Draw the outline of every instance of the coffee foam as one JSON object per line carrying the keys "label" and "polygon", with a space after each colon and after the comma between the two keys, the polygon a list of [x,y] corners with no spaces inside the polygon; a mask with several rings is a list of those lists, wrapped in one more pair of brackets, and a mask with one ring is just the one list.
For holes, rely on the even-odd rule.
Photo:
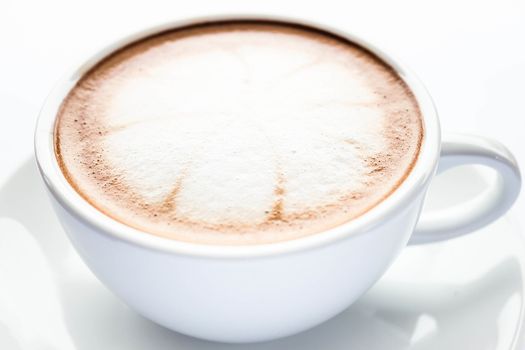
{"label": "coffee foam", "polygon": [[311,29],[275,23],[240,22],[203,25],[169,32],[141,41],[115,53],[86,74],[65,99],[58,116],[55,135],[56,155],[68,180],[83,197],[104,213],[123,223],[153,234],[180,240],[209,244],[258,244],[292,239],[326,230],[363,214],[395,190],[410,170],[418,154],[422,136],[421,116],[416,101],[402,80],[386,65],[364,50],[341,39]]}

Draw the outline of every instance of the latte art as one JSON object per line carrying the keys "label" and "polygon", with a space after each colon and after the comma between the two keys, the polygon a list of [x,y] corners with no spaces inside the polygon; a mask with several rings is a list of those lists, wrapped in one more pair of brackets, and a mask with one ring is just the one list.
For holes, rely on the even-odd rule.
{"label": "latte art", "polygon": [[123,223],[148,233],[179,240],[207,244],[254,244],[278,242],[321,232],[358,217],[376,205],[397,188],[410,171],[417,157],[423,133],[419,109],[413,95],[393,70],[370,53],[347,41],[316,30],[286,24],[244,21],[207,24],[179,29],[142,40],[111,55],[84,76],[65,99],[58,116],[55,134],[56,155],[64,175],[80,195],[105,214]]}

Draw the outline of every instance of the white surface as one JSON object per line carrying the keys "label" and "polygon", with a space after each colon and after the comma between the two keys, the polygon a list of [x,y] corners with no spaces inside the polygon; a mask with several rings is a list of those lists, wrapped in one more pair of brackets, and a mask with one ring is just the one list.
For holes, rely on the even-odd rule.
{"label": "white surface", "polygon": [[[60,232],[43,198],[34,198],[28,194],[39,189],[30,162],[34,121],[43,99],[64,69],[99,46],[142,26],[184,16],[233,11],[245,12],[258,10],[312,17],[370,38],[389,51],[394,51],[421,77],[433,96],[440,112],[444,131],[464,131],[491,136],[504,142],[523,164],[525,159],[522,84],[525,78],[525,47],[523,43],[525,4],[517,1],[444,3],[404,2],[367,2],[337,6],[325,1],[316,6],[279,1],[256,4],[239,2],[153,2],[121,11],[124,3],[24,2],[7,1],[0,12],[0,40],[2,47],[0,58],[0,156],[3,203],[0,220],[2,277],[0,291],[11,290],[0,295],[0,338],[4,349],[45,348],[46,341],[53,348],[104,348],[143,348],[154,343],[161,347],[203,348],[215,346],[173,334],[136,316],[102,288],[85,269]],[[322,346],[330,343],[333,348],[364,347],[366,340],[354,336],[373,329],[375,336],[367,340],[393,348],[407,348],[411,340],[417,348],[427,349],[466,344],[488,349],[507,349],[516,324],[517,312],[522,301],[521,232],[519,214],[524,208],[522,195],[509,215],[486,230],[491,232],[439,245],[409,250],[395,266],[414,267],[415,273],[401,274],[408,288],[401,286],[399,295],[409,301],[422,300],[419,308],[386,295],[394,288],[374,288],[355,309],[299,338],[285,339],[280,344],[290,346]],[[442,290],[444,297],[425,301],[434,290]],[[459,292],[468,302],[450,303]],[[435,284],[423,283],[434,277]],[[14,300],[6,299],[6,295],[17,296]]]}
{"label": "white surface", "polygon": [[[363,298],[336,318],[303,334],[269,343],[248,345],[240,347],[256,350],[321,349],[377,349],[462,350],[469,348],[478,350],[521,349],[525,339],[518,328],[523,317],[525,277],[525,248],[521,229],[512,216],[508,216],[476,234],[448,242],[407,248],[383,278]],[[53,213],[43,190],[36,168],[31,160],[26,160],[0,189],[0,325],[0,348],[4,350],[19,349],[35,350],[46,349],[193,349],[198,350],[235,349],[239,347],[202,341],[171,332],[139,316],[128,308],[97,281],[72,248]],[[482,181],[471,181],[456,187],[450,184],[452,179],[466,181],[479,178],[470,171],[456,171],[436,180],[431,208],[443,207],[477,191],[485,185]],[[455,196],[438,196],[445,188],[453,188]]]}

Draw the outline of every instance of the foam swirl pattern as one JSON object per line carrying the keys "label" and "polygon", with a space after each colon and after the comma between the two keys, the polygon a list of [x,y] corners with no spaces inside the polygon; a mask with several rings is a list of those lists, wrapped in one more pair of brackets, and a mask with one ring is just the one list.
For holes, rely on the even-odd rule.
{"label": "foam swirl pattern", "polygon": [[418,155],[423,133],[419,108],[412,94],[401,79],[387,66],[368,52],[342,39],[310,29],[273,23],[239,22],[202,25],[165,33],[133,44],[105,59],[81,79],[65,100],[58,115],[55,136],[56,153],[63,173],[80,195],[105,214],[123,223],[149,233],[174,239],[205,244],[256,244],[282,241],[320,232],[358,217],[374,206],[396,189],[410,171]]}

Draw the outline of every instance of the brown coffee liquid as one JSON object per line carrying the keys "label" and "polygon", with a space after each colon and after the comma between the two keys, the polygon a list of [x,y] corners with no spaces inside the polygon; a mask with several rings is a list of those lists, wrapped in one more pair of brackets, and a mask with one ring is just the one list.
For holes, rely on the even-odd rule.
{"label": "brown coffee liquid", "polygon": [[166,32],[129,45],[106,58],[85,75],[69,93],[58,113],[55,134],[56,155],[64,175],[77,192],[96,208],[116,220],[150,234],[201,244],[235,245],[273,243],[323,232],[362,215],[392,193],[409,174],[418,155],[423,136],[423,127],[419,108],[413,95],[401,78],[387,65],[369,52],[342,38],[308,27],[265,21],[231,21],[197,25]]}

